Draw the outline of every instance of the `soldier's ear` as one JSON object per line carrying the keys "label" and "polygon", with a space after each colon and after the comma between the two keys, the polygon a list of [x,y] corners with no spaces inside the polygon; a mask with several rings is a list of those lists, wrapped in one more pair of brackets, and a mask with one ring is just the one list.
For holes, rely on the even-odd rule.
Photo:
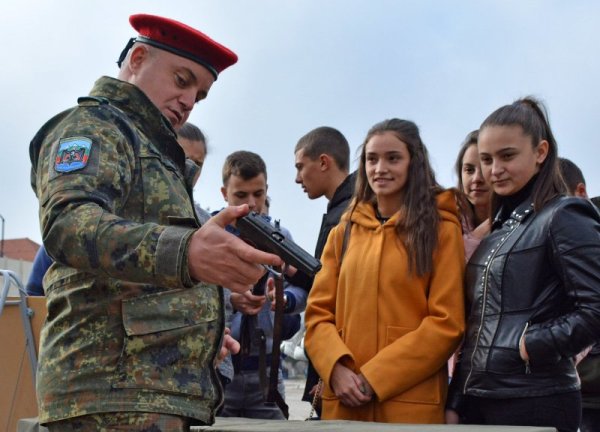
{"label": "soldier's ear", "polygon": [[127,65],[132,73],[135,73],[140,70],[141,67],[150,55],[149,48],[143,44],[139,44],[133,47],[130,55],[130,59]]}

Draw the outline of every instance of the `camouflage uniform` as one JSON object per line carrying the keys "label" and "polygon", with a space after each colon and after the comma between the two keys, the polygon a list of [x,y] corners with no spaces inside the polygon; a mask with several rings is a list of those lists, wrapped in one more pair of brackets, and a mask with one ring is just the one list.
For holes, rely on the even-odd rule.
{"label": "camouflage uniform", "polygon": [[[40,202],[40,217],[45,247],[55,261],[44,278],[49,315],[42,331],[37,387],[40,422],[46,422],[103,412],[157,412],[193,418],[208,424],[213,423],[215,409],[222,401],[222,391],[214,367],[215,356],[221,344],[224,326],[222,290],[214,285],[195,284],[188,273],[187,247],[197,224],[191,197],[191,176],[186,176],[185,157],[167,120],[138,87],[104,76],[97,81],[89,97],[80,98],[79,106],[59,114],[42,128],[31,143],[32,183]],[[81,143],[70,158],[62,145],[70,142]],[[80,161],[77,169],[70,169],[72,160]]]}

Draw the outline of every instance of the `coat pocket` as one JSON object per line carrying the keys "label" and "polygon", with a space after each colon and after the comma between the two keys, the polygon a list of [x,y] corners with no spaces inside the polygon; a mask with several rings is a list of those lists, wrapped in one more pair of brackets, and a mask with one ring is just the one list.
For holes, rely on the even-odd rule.
{"label": "coat pocket", "polygon": [[[436,405],[441,403],[442,399],[442,390],[446,391],[446,385],[444,379],[445,374],[436,371],[435,373],[412,387],[390,399],[391,402],[403,402],[423,404],[432,404]],[[388,326],[386,338],[387,345],[391,344],[398,339],[414,330],[413,328]],[[410,374],[410,371],[405,372]]]}
{"label": "coat pocket", "polygon": [[519,347],[521,339],[527,331],[529,325],[525,316],[519,315],[503,316],[494,335],[493,344],[489,348],[486,367],[486,371],[499,374],[521,374],[528,373],[528,364],[520,357]]}
{"label": "coat pocket", "polygon": [[215,390],[212,383],[214,355],[221,339],[223,328],[223,319],[221,315],[219,291],[217,287],[203,284],[190,289],[169,291],[129,299],[122,302],[123,325],[125,332],[122,351],[117,368],[117,379],[113,386],[119,388],[155,389],[168,392],[210,396],[207,393]]}

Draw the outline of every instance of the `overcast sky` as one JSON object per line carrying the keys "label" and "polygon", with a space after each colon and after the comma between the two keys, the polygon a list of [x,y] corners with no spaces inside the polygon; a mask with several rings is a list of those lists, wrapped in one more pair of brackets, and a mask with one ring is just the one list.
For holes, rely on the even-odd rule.
{"label": "overcast sky", "polygon": [[298,243],[312,253],[327,199],[310,201],[295,182],[293,149],[299,137],[319,125],[333,126],[346,135],[352,147],[352,167],[356,167],[356,150],[373,124],[389,117],[409,118],[419,125],[439,180],[446,187],[456,183],[452,168],[461,140],[493,110],[522,96],[532,94],[546,101],[561,155],[570,158],[584,170],[590,195],[600,195],[600,166],[596,141],[600,111],[600,1],[494,1],[270,0],[266,1],[200,0],[141,1],[127,0],[3,0],[0,16],[2,102],[0,106],[0,213],[5,219],[5,238],[28,237],[39,243],[38,203],[29,185],[29,142],[40,126],[52,115],[75,104],[77,97],[88,93],[97,77],[117,74],[116,59],[129,38],[136,35],[127,20],[132,13],[157,14],[180,20],[207,33],[239,54],[239,63],[222,73],[206,100],[199,104],[189,118],[209,136],[209,154],[195,195],[202,205],[216,210],[224,205],[220,192],[222,163],[229,153],[242,149],[258,152],[267,162],[271,214],[289,228]]}

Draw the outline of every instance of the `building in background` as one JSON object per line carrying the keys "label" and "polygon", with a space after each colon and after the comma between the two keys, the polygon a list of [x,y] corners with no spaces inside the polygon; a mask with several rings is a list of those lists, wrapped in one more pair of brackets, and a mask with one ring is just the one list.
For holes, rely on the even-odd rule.
{"label": "building in background", "polygon": [[[3,247],[3,255],[0,259],[0,269],[13,271],[18,276],[24,288],[30,274],[35,256],[40,245],[28,238],[20,238],[18,239],[5,239]],[[17,288],[12,284],[8,296],[18,296]],[[0,282],[3,287],[4,281],[0,276]]]}

